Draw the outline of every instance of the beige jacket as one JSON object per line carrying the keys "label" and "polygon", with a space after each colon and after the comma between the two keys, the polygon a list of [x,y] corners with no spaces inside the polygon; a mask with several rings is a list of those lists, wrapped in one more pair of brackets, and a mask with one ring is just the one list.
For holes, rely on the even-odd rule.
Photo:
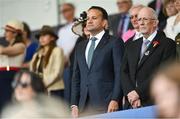
{"label": "beige jacket", "polygon": [[[46,67],[46,68],[43,69],[43,75],[42,73],[43,79],[43,81],[45,85],[47,88],[48,92],[50,91],[64,89],[63,75],[64,67],[64,57],[63,50],[58,47],[55,47],[52,52],[48,63]],[[41,50],[34,54],[34,55],[31,61],[30,66],[30,70],[33,71],[33,63],[38,55],[38,57],[41,57],[42,56],[42,52]],[[38,68],[40,64],[40,60],[38,60],[37,65]]]}

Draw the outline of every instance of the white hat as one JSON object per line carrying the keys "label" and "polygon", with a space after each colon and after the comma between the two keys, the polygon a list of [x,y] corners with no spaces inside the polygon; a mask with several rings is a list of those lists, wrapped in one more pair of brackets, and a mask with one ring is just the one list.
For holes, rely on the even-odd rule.
{"label": "white hat", "polygon": [[22,22],[17,20],[12,20],[8,22],[7,21],[7,25],[6,23],[4,30],[5,29],[9,30],[13,32],[22,33],[24,31],[24,27]]}

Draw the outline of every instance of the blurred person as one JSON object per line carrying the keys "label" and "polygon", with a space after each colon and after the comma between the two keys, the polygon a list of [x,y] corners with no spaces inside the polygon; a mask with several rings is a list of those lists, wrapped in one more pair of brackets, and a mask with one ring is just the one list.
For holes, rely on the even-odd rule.
{"label": "blurred person", "polygon": [[143,36],[143,37],[138,39],[133,42],[130,43],[125,50],[124,57],[122,62],[121,73],[121,82],[124,94],[126,98],[124,108],[126,109],[142,107],[152,105],[154,104],[150,98],[149,88],[150,89],[151,76],[158,67],[162,63],[169,60],[175,59],[176,55],[176,46],[175,42],[171,39],[167,38],[163,32],[159,31],[157,31],[158,23],[158,18],[155,11],[151,8],[147,7],[143,7],[139,12],[138,15],[138,19],[139,29]]}
{"label": "blurred person", "polygon": [[65,100],[68,102],[70,102],[71,79],[72,74],[70,70],[71,65],[73,65],[73,59],[69,59],[71,58],[71,54],[74,49],[76,43],[78,38],[78,35],[74,34],[72,31],[72,27],[76,18],[75,17],[75,6],[73,4],[69,3],[63,3],[60,7],[60,12],[66,21],[66,23],[59,29],[58,33],[59,39],[57,41],[57,45],[61,48],[63,49],[64,54],[65,58],[64,63],[65,61],[65,67],[63,77],[65,85]]}
{"label": "blurred person", "polygon": [[109,29],[110,33],[117,37],[122,38],[123,33],[127,31],[128,29],[132,28],[132,25],[130,21],[130,17],[128,13],[130,8],[132,7],[132,0],[117,0],[117,4],[119,11],[119,13],[115,14],[109,16]]}
{"label": "blurred person", "polygon": [[36,53],[34,55],[32,60],[30,64],[30,70],[36,73],[40,76],[42,77],[45,87],[48,92],[49,95],[57,96],[63,98],[64,94],[64,84],[62,74],[63,74],[64,66],[64,57],[63,50],[57,46],[56,45],[56,41],[58,38],[58,37],[50,26],[44,25],[41,29],[39,33],[39,34],[36,35],[37,39],[39,39],[39,44],[40,46]]}
{"label": "blurred person", "polygon": [[7,47],[1,46],[0,47],[0,98],[0,109],[11,99],[12,91],[11,83],[12,83],[15,73],[19,70],[22,65],[24,59],[25,53],[25,48],[26,50],[25,44],[24,44],[22,35],[23,29],[23,25],[21,21],[15,20],[10,20],[12,21],[7,22],[4,28],[5,32],[4,35],[9,44]]}
{"label": "blurred person", "polygon": [[138,18],[137,18],[139,11],[145,6],[141,5],[135,5],[133,6],[132,6],[130,10],[129,11],[129,12],[131,23],[133,27],[133,29],[129,29],[128,31],[123,34],[122,38],[127,45],[127,42],[133,41],[141,37],[142,37],[142,35],[139,31]]}
{"label": "blurred person", "polygon": [[155,103],[157,106],[157,113],[159,118],[180,118],[180,62],[174,62],[167,65],[163,66],[162,66],[156,74],[152,82],[151,87],[151,93],[153,100],[154,98]]}
{"label": "blurred person", "polygon": [[14,91],[14,97],[16,101],[21,103],[25,103],[34,99],[37,95],[41,94],[45,94],[46,92],[46,90],[41,78],[36,73],[25,70],[21,70],[23,71],[19,71],[15,76],[14,80],[12,84]]}
{"label": "blurred person", "polygon": [[165,27],[166,26],[165,22],[166,24],[167,17],[163,12],[163,10],[164,0],[154,0],[148,4],[148,7],[150,7],[155,10],[158,17],[159,22],[160,21],[158,25],[158,30],[162,31]]}
{"label": "blurred person", "polygon": [[175,38],[176,45],[177,55],[177,60],[180,60],[180,31],[177,36]]}
{"label": "blurred person", "polygon": [[90,32],[90,36],[88,40],[85,40],[78,44],[76,48],[75,55],[74,67],[72,81],[71,105],[72,111],[72,116],[75,117],[83,116],[102,113],[108,112],[112,112],[116,111],[121,107],[121,103],[122,95],[120,83],[120,71],[121,61],[123,54],[123,41],[112,36],[107,32],[105,30],[107,24],[108,16],[106,10],[101,7],[97,6],[93,6],[88,9],[87,16],[87,22],[86,29]]}
{"label": "blurred person", "polygon": [[167,37],[171,38],[171,39],[175,40],[175,36],[176,37],[179,32],[180,34],[180,0],[174,0],[174,4],[176,9],[177,9],[178,13],[176,15],[172,16],[167,19],[167,24],[165,29],[164,30],[165,33]]}
{"label": "blurred person", "polygon": [[169,17],[172,16],[176,15],[178,11],[177,11],[175,7],[174,0],[164,0],[164,4],[163,9],[164,14]]}
{"label": "blurred person", "polygon": [[64,102],[58,99],[51,97],[46,96],[48,95],[37,95],[36,98],[32,99],[32,100],[22,104],[23,103],[17,103],[9,105],[3,110],[1,118],[6,119],[59,119],[64,118],[62,119],[69,118],[70,118],[68,110],[66,104],[64,104]]}
{"label": "blurred person", "polygon": [[26,54],[24,60],[24,62],[22,66],[23,68],[27,68],[28,69],[29,68],[29,64],[32,58],[38,47],[38,43],[34,42],[33,40],[32,42],[31,35],[31,31],[29,25],[27,23],[23,22],[24,27],[23,36],[23,40],[26,46]]}

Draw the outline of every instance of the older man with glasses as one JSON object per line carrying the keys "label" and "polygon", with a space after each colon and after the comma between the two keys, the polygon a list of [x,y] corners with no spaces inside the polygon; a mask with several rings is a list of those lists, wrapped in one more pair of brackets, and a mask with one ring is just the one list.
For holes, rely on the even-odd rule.
{"label": "older man with glasses", "polygon": [[125,98],[125,103],[124,107],[125,109],[142,107],[150,105],[154,104],[150,97],[149,90],[150,84],[152,79],[151,77],[159,66],[166,61],[172,60],[175,59],[176,53],[176,45],[174,41],[166,37],[164,33],[159,31],[157,31],[158,23],[158,18],[155,11],[151,8],[147,7],[143,7],[140,11],[138,15],[138,19],[139,29],[143,36],[144,37],[140,38],[133,42],[128,45],[125,51],[124,58],[122,64],[121,76],[122,86]]}

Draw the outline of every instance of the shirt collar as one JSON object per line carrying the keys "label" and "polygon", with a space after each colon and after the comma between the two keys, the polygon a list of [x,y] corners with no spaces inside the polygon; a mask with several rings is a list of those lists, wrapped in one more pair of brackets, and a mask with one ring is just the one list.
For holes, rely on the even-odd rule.
{"label": "shirt collar", "polygon": [[143,42],[145,40],[149,40],[151,43],[152,41],[156,35],[157,33],[157,31],[154,31],[147,39],[143,37]]}
{"label": "shirt collar", "polygon": [[102,39],[103,36],[105,32],[103,29],[102,31],[97,34],[94,36],[90,35],[90,40],[92,37],[96,37],[98,41],[99,40]]}

